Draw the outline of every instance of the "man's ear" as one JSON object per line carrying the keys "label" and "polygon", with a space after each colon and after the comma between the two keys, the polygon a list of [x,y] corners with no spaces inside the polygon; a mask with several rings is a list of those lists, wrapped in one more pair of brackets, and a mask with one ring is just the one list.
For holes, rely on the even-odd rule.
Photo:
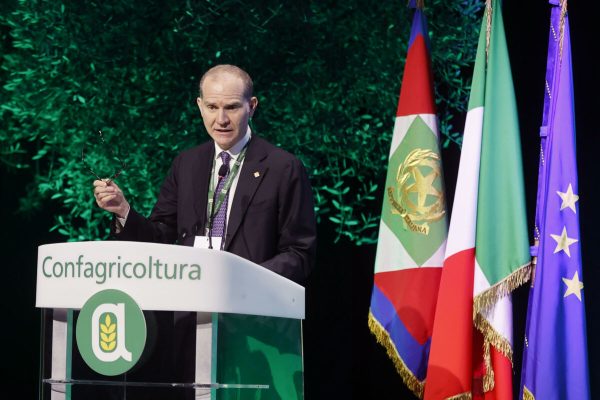
{"label": "man's ear", "polygon": [[253,96],[249,101],[250,107],[250,117],[252,117],[258,105],[258,98]]}
{"label": "man's ear", "polygon": [[202,111],[202,99],[199,97],[197,97],[196,102],[202,116],[203,109]]}

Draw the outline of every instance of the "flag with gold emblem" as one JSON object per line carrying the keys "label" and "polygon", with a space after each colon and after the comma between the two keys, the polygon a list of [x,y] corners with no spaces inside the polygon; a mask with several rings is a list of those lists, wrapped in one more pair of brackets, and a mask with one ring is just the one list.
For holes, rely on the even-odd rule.
{"label": "flag with gold emblem", "polygon": [[421,397],[427,365],[435,307],[447,232],[447,226],[443,178],[440,154],[426,19],[421,7],[416,7],[413,0],[412,6],[416,8],[413,21],[391,145],[378,241],[373,288],[369,317],[369,326],[379,343],[383,345],[405,383],[417,396]]}
{"label": "flag with gold emblem", "polygon": [[537,245],[534,249],[537,260],[529,300],[521,379],[521,399],[528,400],[540,399],[584,400],[590,398],[586,337],[586,327],[582,269],[580,249],[577,164],[575,146],[575,129],[570,41],[567,2],[551,1],[551,22],[548,52],[544,109],[541,131],[541,149],[539,169],[535,236]]}
{"label": "flag with gold emblem", "polygon": [[435,317],[424,397],[428,400],[455,399],[483,399],[512,400],[512,322],[511,291],[528,279],[530,271],[530,258],[517,110],[503,22],[500,0],[488,0],[481,27],[464,135],[459,170]]}

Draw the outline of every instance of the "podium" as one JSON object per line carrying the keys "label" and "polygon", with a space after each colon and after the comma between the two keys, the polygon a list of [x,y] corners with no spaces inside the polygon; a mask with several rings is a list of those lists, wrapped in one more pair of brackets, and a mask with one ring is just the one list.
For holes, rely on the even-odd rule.
{"label": "podium", "polygon": [[304,287],[247,260],[227,252],[163,244],[115,241],[43,244],[38,249],[36,306],[42,310],[40,399],[62,400],[123,399],[209,399],[213,400],[246,399],[303,399],[302,322],[304,315]]}

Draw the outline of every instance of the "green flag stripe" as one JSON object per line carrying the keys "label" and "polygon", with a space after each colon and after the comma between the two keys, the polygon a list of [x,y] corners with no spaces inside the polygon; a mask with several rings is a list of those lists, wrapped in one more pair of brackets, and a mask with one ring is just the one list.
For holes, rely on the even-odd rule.
{"label": "green flag stripe", "polygon": [[[476,257],[482,271],[492,286],[501,281],[530,261],[528,240],[524,188],[517,110],[501,11],[499,2],[494,2],[496,7],[492,16],[492,26],[488,57],[488,64],[485,79],[485,106],[481,150],[481,162],[479,182],[477,229],[476,244]],[[480,50],[482,37],[485,41],[485,28],[480,39]],[[478,53],[478,62],[482,55]]]}
{"label": "green flag stripe", "polygon": [[485,17],[482,23],[476,57],[469,100],[468,109],[469,111],[478,107],[483,107],[484,103],[485,83],[486,57],[485,51],[486,41],[486,34]]}

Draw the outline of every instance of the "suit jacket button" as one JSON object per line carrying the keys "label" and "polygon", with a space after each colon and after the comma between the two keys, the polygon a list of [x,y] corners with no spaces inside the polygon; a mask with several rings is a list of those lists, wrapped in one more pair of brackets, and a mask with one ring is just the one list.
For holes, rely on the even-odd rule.
{"label": "suit jacket button", "polygon": [[186,232],[183,232],[182,237],[183,238],[187,237],[186,236]]}

